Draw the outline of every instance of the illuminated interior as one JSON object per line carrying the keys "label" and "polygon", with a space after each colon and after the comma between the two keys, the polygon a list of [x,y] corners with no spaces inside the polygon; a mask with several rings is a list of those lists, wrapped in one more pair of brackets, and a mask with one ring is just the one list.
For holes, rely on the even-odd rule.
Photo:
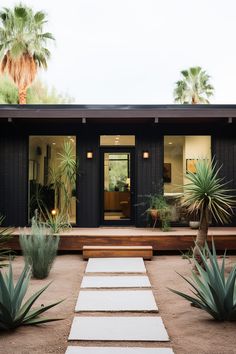
{"label": "illuminated interior", "polygon": [[194,171],[195,164],[196,160],[201,158],[206,159],[211,159],[211,136],[164,136],[164,170],[163,174],[164,190],[164,194],[171,208],[171,222],[187,223],[189,217],[185,209],[181,205],[181,200],[183,196],[184,189],[183,187],[186,182],[187,184],[186,174],[189,170]]}
{"label": "illuminated interior", "polygon": [[34,214],[36,209],[43,214],[46,215],[48,210],[50,214],[54,210],[58,213],[64,213],[67,217],[69,222],[76,223],[76,172],[68,168],[67,159],[70,158],[72,162],[72,166],[76,165],[76,136],[30,136],[29,141],[29,186],[28,219],[30,220]]}

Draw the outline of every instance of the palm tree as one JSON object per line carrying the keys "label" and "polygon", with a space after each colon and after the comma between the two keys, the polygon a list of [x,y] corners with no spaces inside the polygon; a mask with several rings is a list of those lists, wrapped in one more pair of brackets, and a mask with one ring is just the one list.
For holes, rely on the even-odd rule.
{"label": "palm tree", "polygon": [[200,67],[192,67],[187,70],[181,71],[182,76],[182,80],[176,81],[176,86],[174,90],[174,98],[175,102],[183,104],[188,104],[209,103],[208,98],[213,95],[214,90],[213,86],[209,84],[210,76]]}
{"label": "palm tree", "polygon": [[32,9],[21,4],[19,4],[12,9],[4,8],[0,13],[0,20],[2,24],[0,28],[0,72],[4,73],[5,71],[12,78],[18,89],[18,98],[20,104],[26,104],[26,90],[31,85],[35,78],[38,70],[38,68],[47,68],[47,61],[50,56],[50,52],[46,47],[48,40],[52,40],[54,39],[51,33],[47,32],[43,32],[43,27],[46,22],[46,14],[41,11],[34,13]]}
{"label": "palm tree", "polygon": [[225,182],[223,177],[218,176],[222,166],[218,168],[216,162],[205,159],[198,159],[195,165],[196,169],[195,173],[191,172],[187,173],[186,178],[190,181],[184,187],[184,197],[183,204],[187,209],[189,213],[199,212],[200,218],[200,223],[197,235],[196,242],[194,249],[194,256],[201,264],[201,258],[198,250],[203,248],[207,239],[210,214],[217,222],[224,224],[230,221],[230,217],[234,213],[232,208],[235,204],[236,200],[235,196],[230,194],[233,190],[225,188],[229,182]]}

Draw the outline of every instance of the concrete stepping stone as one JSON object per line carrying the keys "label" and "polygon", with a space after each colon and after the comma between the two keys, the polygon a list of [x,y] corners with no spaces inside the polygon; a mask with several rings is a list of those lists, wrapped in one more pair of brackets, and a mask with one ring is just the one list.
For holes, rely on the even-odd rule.
{"label": "concrete stepping stone", "polygon": [[128,311],[159,312],[156,304],[155,299],[151,290],[97,290],[93,291],[93,290],[88,291],[84,290],[80,291],[75,308],[75,312],[92,311],[103,311],[107,312],[118,311]]}
{"label": "concrete stepping stone", "polygon": [[110,276],[106,275],[108,276],[84,276],[81,284],[81,288],[134,288],[151,287],[150,281],[149,280],[147,276],[143,275],[137,276],[133,275],[127,276]]}
{"label": "concrete stepping stone", "polygon": [[153,317],[149,316],[149,317],[144,316],[140,317],[135,316],[129,317],[124,316],[120,317],[115,316],[109,317],[92,317],[75,317],[73,320],[69,336],[69,340],[108,341],[169,341],[169,338],[163,323],[161,317],[157,316]]}
{"label": "concrete stepping stone", "polygon": [[68,347],[65,354],[174,354],[173,350],[170,348],[150,348],[130,347],[126,347],[122,348],[116,347],[86,347],[72,346],[68,346]]}
{"label": "concrete stepping stone", "polygon": [[87,265],[86,269],[86,273],[141,273],[146,273],[146,269],[144,264],[143,259],[138,257],[139,258],[90,258]]}

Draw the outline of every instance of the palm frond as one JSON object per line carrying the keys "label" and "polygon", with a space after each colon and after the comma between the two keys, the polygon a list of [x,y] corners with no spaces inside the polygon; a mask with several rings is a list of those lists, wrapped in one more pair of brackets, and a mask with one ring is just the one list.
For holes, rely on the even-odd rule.
{"label": "palm frond", "polygon": [[210,77],[201,67],[197,66],[198,67],[191,67],[187,70],[182,70],[181,72],[182,80],[176,81],[176,86],[174,90],[174,98],[175,102],[183,104],[200,103],[208,104],[209,102],[208,98],[212,96],[214,92],[213,86],[209,83]]}
{"label": "palm frond", "polygon": [[43,27],[46,21],[46,15],[42,10],[35,13],[31,8],[21,4],[16,6],[12,9],[4,7],[0,13],[0,49],[1,71],[9,74],[18,88],[26,89],[32,83],[35,78],[38,67],[47,67],[47,61],[50,56],[50,51],[45,47],[49,40],[54,40],[53,34],[43,31]]}

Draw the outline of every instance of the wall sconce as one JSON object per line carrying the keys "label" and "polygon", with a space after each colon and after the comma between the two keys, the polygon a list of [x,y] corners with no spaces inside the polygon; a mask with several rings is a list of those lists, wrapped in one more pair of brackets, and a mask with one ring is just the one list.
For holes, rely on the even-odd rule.
{"label": "wall sconce", "polygon": [[58,213],[57,212],[56,209],[52,209],[51,211],[51,215],[54,216]]}
{"label": "wall sconce", "polygon": [[143,151],[143,159],[149,159],[149,152],[147,151]]}
{"label": "wall sconce", "polygon": [[93,157],[93,152],[91,151],[87,151],[87,156],[86,154],[87,158],[88,159],[92,159]]}

